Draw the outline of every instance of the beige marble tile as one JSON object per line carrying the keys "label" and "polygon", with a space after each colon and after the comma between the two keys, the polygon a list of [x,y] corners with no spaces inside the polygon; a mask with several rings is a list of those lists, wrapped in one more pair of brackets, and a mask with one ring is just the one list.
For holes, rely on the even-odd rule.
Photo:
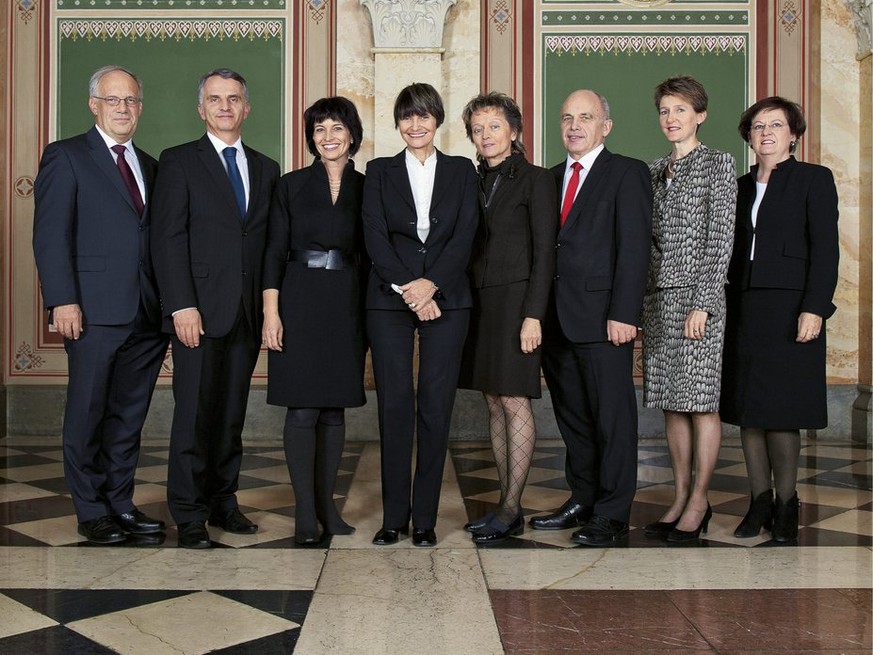
{"label": "beige marble tile", "polygon": [[723,446],[719,453],[719,459],[734,461],[739,462],[744,462],[744,456],[741,448],[731,447],[725,447]]}
{"label": "beige marble tile", "polygon": [[666,454],[663,452],[653,451],[649,451],[642,447],[638,448],[638,461],[643,462],[647,460],[661,457]]}
{"label": "beige marble tile", "polygon": [[167,482],[167,471],[168,467],[165,463],[164,465],[156,465],[137,468],[136,479],[143,480],[150,482]]}
{"label": "beige marble tile", "polygon": [[138,506],[161,502],[166,502],[167,498],[167,487],[163,485],[144,483],[135,485],[133,502]]}
{"label": "beige marble tile", "polygon": [[320,550],[268,549],[241,549],[221,548],[199,551],[171,548],[138,549],[134,548],[54,548],[2,547],[0,551],[0,588],[123,589],[245,589],[310,590],[314,588],[324,561],[325,552]]}
{"label": "beige marble tile", "polygon": [[206,526],[212,540],[235,548],[245,547],[294,536],[294,522],[293,518],[282,515],[265,512],[249,512],[245,514],[250,520],[258,525],[258,531],[254,534],[248,535],[231,533],[212,526]]}
{"label": "beige marble tile", "polygon": [[489,589],[593,589],[655,590],[690,589],[848,588],[855,587],[870,588],[873,574],[869,549],[853,547],[829,548],[825,547],[753,549],[711,548],[664,548],[647,549],[483,550],[479,553]]}
{"label": "beige marble tile", "polygon": [[56,463],[42,464],[29,466],[15,467],[4,469],[0,469],[0,476],[12,480],[20,482],[25,482],[60,477],[64,477],[63,465],[60,461]]}
{"label": "beige marble tile", "polygon": [[[308,655],[343,653],[391,654],[412,653],[450,653],[454,655],[498,655],[503,651],[476,552],[471,550],[437,549],[419,550],[372,550],[331,551],[312,601],[295,650]],[[476,635],[476,644],[470,644],[471,635]]]}
{"label": "beige marble tile", "polygon": [[829,487],[816,485],[798,484],[796,490],[801,503],[811,503],[848,508],[854,508],[871,501],[871,492],[866,490]]}
{"label": "beige marble tile", "polygon": [[[637,502],[644,502],[653,504],[670,505],[673,499],[674,489],[673,485],[661,484],[637,490],[634,500]],[[710,489],[708,496],[711,504],[715,505],[739,498],[743,498],[746,494],[718,491]]]}
{"label": "beige marble tile", "polygon": [[672,469],[666,467],[639,465],[637,470],[638,472],[638,480],[642,482],[649,482],[664,483],[673,480],[673,476]]}
{"label": "beige marble tile", "polygon": [[56,621],[0,593],[0,631],[0,638],[11,636],[57,625]]}
{"label": "beige marble tile", "polygon": [[268,486],[239,490],[236,495],[239,505],[243,506],[254,507],[267,510],[292,505],[294,501],[293,491],[289,484],[278,484]]}
{"label": "beige marble tile", "polygon": [[260,479],[267,480],[277,483],[284,484],[291,484],[287,467],[284,463],[276,466],[245,470],[244,475]]}
{"label": "beige marble tile", "polygon": [[850,533],[853,534],[862,534],[868,536],[873,536],[873,515],[870,511],[858,510],[850,510],[833,516],[811,525],[811,527]]}
{"label": "beige marble tile", "polygon": [[65,516],[13,524],[6,526],[7,528],[54,546],[62,546],[86,540],[76,532],[78,526],[75,516]]}
{"label": "beige marble tile", "polygon": [[27,500],[57,495],[55,493],[23,483],[9,483],[0,485],[0,502],[13,502]]}
{"label": "beige marble tile", "polygon": [[483,448],[483,449],[462,454],[457,456],[458,459],[464,459],[476,461],[485,461],[489,462],[493,461],[493,454],[490,448]]}
{"label": "beige marble tile", "polygon": [[[870,452],[856,448],[850,448],[827,445],[809,445],[801,449],[801,456],[812,456],[843,459],[866,460],[870,460]],[[830,329],[830,322],[828,326]]]}
{"label": "beige marble tile", "polygon": [[[564,479],[564,472],[550,469],[538,468],[534,465],[530,470],[527,480],[527,484],[535,484],[547,480],[553,480],[557,478]],[[498,472],[496,467],[492,467],[469,472],[463,474],[464,476],[495,481],[499,479]]]}
{"label": "beige marble tile", "polygon": [[[548,512],[552,511],[559,507],[569,499],[569,491],[544,487],[528,486],[524,490],[522,502],[523,506],[527,509],[533,510],[537,513]],[[499,501],[499,492],[495,492],[490,494],[480,494],[476,499],[485,500],[495,503]]]}
{"label": "beige marble tile", "polygon": [[40,452],[39,455],[46,458],[55,460],[59,462],[63,462],[63,452],[62,448],[57,450]]}
{"label": "beige marble tile", "polygon": [[864,461],[858,461],[848,466],[833,470],[834,472],[851,473],[861,475],[870,475],[873,470],[873,463],[868,460]]}
{"label": "beige marble tile", "polygon": [[69,623],[67,627],[122,654],[170,655],[203,653],[295,628],[298,624],[209,592],[200,592],[186,596]]}

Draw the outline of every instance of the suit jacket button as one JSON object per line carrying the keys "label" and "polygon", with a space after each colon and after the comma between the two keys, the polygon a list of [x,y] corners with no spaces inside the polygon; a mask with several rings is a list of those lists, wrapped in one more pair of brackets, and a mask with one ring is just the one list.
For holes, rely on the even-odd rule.
{"label": "suit jacket button", "polygon": [[557,242],[556,245],[556,249],[561,247],[562,244],[559,242]]}
{"label": "suit jacket button", "polygon": [[558,280],[560,276],[559,275],[555,275],[553,279],[556,280]]}
{"label": "suit jacket button", "polygon": [[439,221],[439,219],[435,217],[434,217],[430,219],[433,224],[437,224]]}
{"label": "suit jacket button", "polygon": [[425,247],[421,247],[419,250],[419,253],[424,254],[426,254],[427,250]]}
{"label": "suit jacket button", "polygon": [[242,272],[243,277],[244,276],[248,275],[247,274],[247,273],[244,269]]}

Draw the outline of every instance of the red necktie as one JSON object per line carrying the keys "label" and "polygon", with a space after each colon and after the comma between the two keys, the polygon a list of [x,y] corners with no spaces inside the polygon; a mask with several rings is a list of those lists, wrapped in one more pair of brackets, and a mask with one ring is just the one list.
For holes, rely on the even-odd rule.
{"label": "red necktie", "polygon": [[138,214],[142,215],[144,204],[141,194],[133,173],[125,158],[126,146],[119,144],[110,148],[117,154],[116,163],[120,173]]}
{"label": "red necktie", "polygon": [[579,185],[580,176],[580,172],[583,167],[580,162],[573,162],[571,166],[573,171],[567,186],[561,209],[561,219],[560,224],[563,226],[569,214],[571,208],[575,199],[577,189]]}

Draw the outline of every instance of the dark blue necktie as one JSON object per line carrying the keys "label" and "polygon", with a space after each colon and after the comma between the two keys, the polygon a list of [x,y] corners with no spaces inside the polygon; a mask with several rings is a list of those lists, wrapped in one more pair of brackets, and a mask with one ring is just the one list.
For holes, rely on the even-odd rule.
{"label": "dark blue necktie", "polygon": [[228,174],[231,184],[240,212],[241,217],[244,219],[246,214],[246,204],[245,191],[241,175],[236,160],[237,149],[234,147],[225,147],[222,152],[226,162]]}

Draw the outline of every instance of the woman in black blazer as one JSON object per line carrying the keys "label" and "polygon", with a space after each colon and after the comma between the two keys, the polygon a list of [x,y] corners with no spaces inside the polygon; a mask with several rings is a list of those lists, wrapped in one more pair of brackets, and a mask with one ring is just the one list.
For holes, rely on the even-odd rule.
{"label": "woman in black blazer", "polygon": [[264,327],[263,342],[269,350],[268,404],[288,407],[283,431],[285,455],[295,495],[295,542],[306,547],[320,544],[319,522],[326,534],[350,534],[354,529],[343,521],[333,499],[337,473],[345,442],[344,408],[364,405],[363,383],[365,348],[361,259],[365,259],[361,213],[364,175],[355,171],[351,157],[358,151],[362,138],[361,120],[353,103],[342,97],[321,98],[304,112],[305,134],[309,149],[316,159],[310,166],[282,176],[273,196],[263,274]]}
{"label": "woman in black blazer", "polygon": [[497,509],[465,525],[477,544],[499,543],[523,531],[524,520],[521,508],[521,498],[533,455],[536,433],[530,398],[541,398],[540,362],[542,334],[541,322],[545,314],[555,266],[555,241],[558,212],[554,177],[548,170],[528,163],[520,138],[522,131],[522,113],[513,99],[499,92],[474,97],[462,111],[467,134],[476,147],[479,161],[479,201],[481,218],[469,270],[474,291],[474,304],[461,373],[460,387],[482,391],[488,408],[490,440],[500,482],[501,496]]}
{"label": "woman in black blazer", "polygon": [[[758,164],[739,180],[734,249],[728,275],[729,282],[721,414],[723,421],[739,425],[751,490],[750,510],[734,533],[736,537],[752,537],[770,526],[775,542],[791,542],[797,537],[799,501],[795,490],[800,448],[799,429],[825,427],[827,423],[825,322],[836,310],[832,300],[838,277],[838,200],[832,173],[825,167],[799,162],[792,157],[798,139],[807,127],[800,105],[776,96],[755,103],[741,117],[739,131],[757,155]],[[774,502],[771,489],[771,471],[776,493]]]}
{"label": "woman in black blazer", "polygon": [[[469,159],[444,155],[434,147],[434,135],[444,119],[443,101],[431,85],[417,82],[401,90],[394,104],[394,122],[407,147],[396,156],[374,159],[368,164],[364,190],[363,218],[366,247],[373,264],[367,290],[367,322],[379,408],[382,476],[383,523],[372,542],[381,545],[396,543],[412,517],[414,546],[433,546],[436,542],[435,528],[450,422],[472,299],[466,269],[478,220],[475,171]],[[413,353],[417,331],[419,353],[417,394],[413,385]],[[414,483],[409,470],[416,431],[418,444]]]}

